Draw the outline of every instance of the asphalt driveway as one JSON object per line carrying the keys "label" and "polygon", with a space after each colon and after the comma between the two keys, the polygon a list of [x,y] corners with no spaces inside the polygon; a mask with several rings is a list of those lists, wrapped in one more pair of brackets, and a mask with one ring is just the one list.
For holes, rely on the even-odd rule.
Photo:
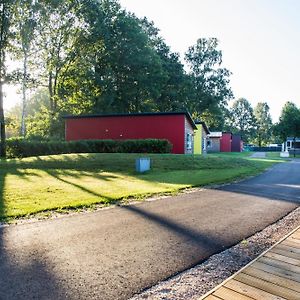
{"label": "asphalt driveway", "polygon": [[94,213],[80,214],[72,216],[21,225],[0,228],[0,299],[127,299],[135,293],[158,282],[178,272],[197,264],[213,254],[219,252],[269,225],[300,205],[300,161],[294,161],[277,165],[267,172],[257,177],[235,184],[216,189],[210,189],[189,193],[154,201],[102,210]]}

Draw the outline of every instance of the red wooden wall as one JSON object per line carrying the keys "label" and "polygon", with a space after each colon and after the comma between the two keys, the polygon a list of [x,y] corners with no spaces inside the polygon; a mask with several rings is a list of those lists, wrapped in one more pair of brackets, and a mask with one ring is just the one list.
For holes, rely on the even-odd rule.
{"label": "red wooden wall", "polygon": [[72,118],[67,118],[65,127],[66,141],[88,139],[116,139],[120,140],[131,139],[147,139],[151,138],[158,139],[166,139],[170,141],[173,146],[172,152],[178,154],[184,154],[184,142],[185,134],[184,130],[185,122],[185,114],[180,115],[152,115],[130,116],[103,116]]}
{"label": "red wooden wall", "polygon": [[233,134],[232,137],[232,146],[231,144],[232,148],[231,151],[234,152],[241,152],[242,150],[242,142],[241,137],[242,136],[238,135]]}
{"label": "red wooden wall", "polygon": [[220,151],[223,152],[229,152],[233,151],[230,149],[232,149],[231,145],[232,141],[232,135],[231,133],[227,133],[223,132],[222,135],[222,137],[220,139]]}

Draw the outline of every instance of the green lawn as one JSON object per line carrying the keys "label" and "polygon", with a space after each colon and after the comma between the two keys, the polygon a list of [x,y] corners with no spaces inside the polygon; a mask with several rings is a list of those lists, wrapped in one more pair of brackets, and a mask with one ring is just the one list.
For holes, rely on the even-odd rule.
{"label": "green lawn", "polygon": [[8,160],[0,162],[0,219],[4,220],[28,215],[43,211],[88,206],[97,203],[109,204],[119,200],[132,197],[143,198],[152,194],[163,193],[173,193],[188,187],[227,182],[250,175],[254,175],[273,165],[275,160],[254,160],[242,155],[208,155],[204,157],[189,155],[146,155],[151,158],[152,166],[151,171],[144,174],[137,174],[134,170],[134,163],[136,158],[142,156],[135,154],[72,154]]}
{"label": "green lawn", "polygon": [[210,156],[219,157],[223,157],[240,158],[245,158],[250,157],[253,153],[254,152],[246,151],[244,152],[225,152],[211,153],[207,154]]}
{"label": "green lawn", "polygon": [[[284,159],[280,157],[280,152],[267,152],[267,157],[273,159]],[[293,154],[290,154],[289,158],[294,158],[294,156]],[[295,157],[298,158],[300,158],[300,156],[298,153]],[[288,159],[287,157],[286,159]]]}

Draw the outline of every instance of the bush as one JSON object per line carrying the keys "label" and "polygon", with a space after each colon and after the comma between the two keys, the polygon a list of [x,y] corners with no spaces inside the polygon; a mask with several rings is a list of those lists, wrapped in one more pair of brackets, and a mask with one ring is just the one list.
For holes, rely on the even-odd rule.
{"label": "bush", "polygon": [[18,138],[7,139],[7,157],[9,158],[24,157],[46,155],[64,154],[73,153],[170,153],[172,146],[168,140],[151,139],[139,140],[88,140],[72,141],[68,142],[64,141],[44,141],[30,140]]}
{"label": "bush", "polygon": [[277,147],[257,147],[256,146],[248,148],[251,150],[249,151],[260,152],[279,152],[283,149],[282,148],[281,146]]}

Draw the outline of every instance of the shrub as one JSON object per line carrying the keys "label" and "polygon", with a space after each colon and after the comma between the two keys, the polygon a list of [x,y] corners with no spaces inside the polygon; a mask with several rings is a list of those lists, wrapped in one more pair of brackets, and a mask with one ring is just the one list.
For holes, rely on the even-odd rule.
{"label": "shrub", "polygon": [[7,139],[7,158],[24,157],[46,155],[64,154],[73,153],[170,153],[172,146],[168,140],[151,139],[139,140],[84,140],[65,142],[67,141],[44,141],[30,140],[19,138]]}

